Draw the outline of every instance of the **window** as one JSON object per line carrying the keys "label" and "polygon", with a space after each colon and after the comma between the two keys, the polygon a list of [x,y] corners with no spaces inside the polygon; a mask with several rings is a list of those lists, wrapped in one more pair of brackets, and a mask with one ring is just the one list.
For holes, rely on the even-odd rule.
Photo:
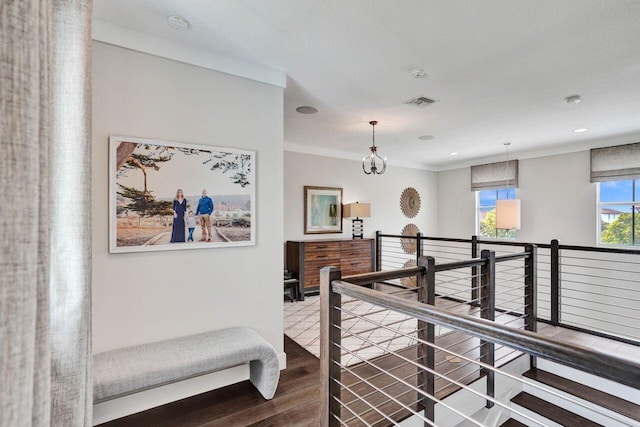
{"label": "window", "polygon": [[516,239],[516,234],[515,230],[496,229],[496,200],[513,199],[516,197],[516,188],[503,188],[498,189],[476,191],[477,219],[477,228],[476,232],[479,237],[490,238]]}
{"label": "window", "polygon": [[619,181],[609,181],[599,182],[599,203],[598,210],[600,218],[599,237],[599,243],[607,245],[632,246],[640,246],[640,180],[623,180]]}

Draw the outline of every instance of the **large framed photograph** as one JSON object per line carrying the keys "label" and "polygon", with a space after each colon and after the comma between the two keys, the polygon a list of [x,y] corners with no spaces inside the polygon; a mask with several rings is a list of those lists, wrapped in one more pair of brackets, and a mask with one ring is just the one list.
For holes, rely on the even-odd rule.
{"label": "large framed photograph", "polygon": [[342,233],[342,188],[324,187],[304,186],[304,234]]}
{"label": "large framed photograph", "polygon": [[109,139],[109,244],[111,253],[207,248],[254,245],[256,232],[255,219],[255,152],[234,148],[218,147],[112,135]]}

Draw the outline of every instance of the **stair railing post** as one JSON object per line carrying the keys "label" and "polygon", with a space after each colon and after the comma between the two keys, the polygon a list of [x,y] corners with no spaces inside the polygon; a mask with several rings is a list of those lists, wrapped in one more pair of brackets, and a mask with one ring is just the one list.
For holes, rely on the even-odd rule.
{"label": "stair railing post", "polygon": [[[418,301],[435,306],[435,258],[422,256],[418,260],[418,266],[425,267],[425,271],[418,276],[418,286],[417,293]],[[419,369],[418,374],[418,385],[430,398],[419,395],[418,398],[423,405],[425,418],[432,422],[435,418],[435,375],[431,372],[427,371],[423,369]],[[433,371],[435,368],[435,348],[423,343],[418,346],[418,363]],[[433,344],[435,341],[435,327],[433,323],[429,323],[419,320],[417,325],[418,333],[418,339]],[[425,427],[428,425],[425,421]]]}
{"label": "stair railing post", "polygon": [[560,252],[560,247],[559,242],[556,238],[551,241],[551,251],[550,255],[551,259],[551,279],[550,288],[551,294],[550,299],[551,321],[552,325],[557,326],[560,324],[561,316],[561,301],[560,278],[561,273]]}
{"label": "stair railing post", "polygon": [[341,295],[332,290],[332,281],[341,280],[341,270],[336,267],[323,267],[320,271],[320,352],[321,394],[321,405],[320,422],[322,427],[332,427],[340,425],[341,408],[339,402],[341,391],[339,383],[341,379],[341,352],[339,346],[341,342],[341,311],[337,308],[341,307]]}
{"label": "stair railing post", "polygon": [[[482,284],[480,290],[481,314],[481,318],[493,321],[495,320],[495,252],[488,250],[481,250],[481,258],[485,261],[481,268],[481,280]],[[495,346],[493,342],[481,340],[481,361],[484,363],[493,367],[495,363]],[[495,374],[493,370],[482,369],[487,378],[487,395],[492,398],[495,397]],[[493,401],[487,400],[486,404],[486,408],[490,408],[494,406]]]}
{"label": "stair railing post", "polygon": [[423,235],[419,231],[416,236],[416,261],[417,263],[422,255],[423,257],[422,239]]}
{"label": "stair railing post", "polygon": [[[537,332],[537,245],[527,244],[524,250],[530,254],[525,260],[525,277],[524,282],[525,286],[524,291],[525,319],[525,330]],[[533,356],[530,356],[530,366],[534,369],[537,365],[537,358]]]}
{"label": "stair railing post", "polygon": [[530,254],[525,261],[525,282],[524,297],[526,322],[525,329],[533,332],[537,332],[537,246],[532,244],[527,244],[524,250]]}
{"label": "stair railing post", "polygon": [[[472,306],[478,306],[479,304],[478,299],[479,295],[478,288],[478,266],[473,266],[471,270],[472,277],[471,284],[471,296]],[[474,259],[478,257],[478,236],[473,234],[471,241],[471,258]]]}
{"label": "stair railing post", "polygon": [[377,230],[375,234],[375,270],[380,272],[381,268],[382,245],[381,235],[381,231]]}

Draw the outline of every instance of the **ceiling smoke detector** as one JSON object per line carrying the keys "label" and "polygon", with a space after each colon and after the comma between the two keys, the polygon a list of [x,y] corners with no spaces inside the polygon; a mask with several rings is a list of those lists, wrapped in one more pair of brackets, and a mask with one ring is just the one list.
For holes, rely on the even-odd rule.
{"label": "ceiling smoke detector", "polygon": [[174,15],[167,17],[167,22],[169,26],[179,31],[183,31],[187,29],[189,27],[190,23],[184,18],[180,16]]}
{"label": "ceiling smoke detector", "polygon": [[403,102],[408,105],[414,105],[418,107],[422,107],[430,105],[436,102],[435,100],[428,98],[424,96],[418,96],[407,101]]}

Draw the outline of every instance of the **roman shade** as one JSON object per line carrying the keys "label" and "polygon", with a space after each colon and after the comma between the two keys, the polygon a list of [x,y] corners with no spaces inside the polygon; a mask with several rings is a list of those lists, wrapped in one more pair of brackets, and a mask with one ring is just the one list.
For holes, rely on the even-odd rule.
{"label": "roman shade", "polygon": [[591,166],[591,182],[596,182],[617,180],[640,179],[640,143],[629,144],[607,147],[592,149],[590,150]]}
{"label": "roman shade", "polygon": [[507,187],[507,181],[509,187],[518,187],[518,159],[481,165],[471,166],[471,191],[475,191],[504,188]]}

